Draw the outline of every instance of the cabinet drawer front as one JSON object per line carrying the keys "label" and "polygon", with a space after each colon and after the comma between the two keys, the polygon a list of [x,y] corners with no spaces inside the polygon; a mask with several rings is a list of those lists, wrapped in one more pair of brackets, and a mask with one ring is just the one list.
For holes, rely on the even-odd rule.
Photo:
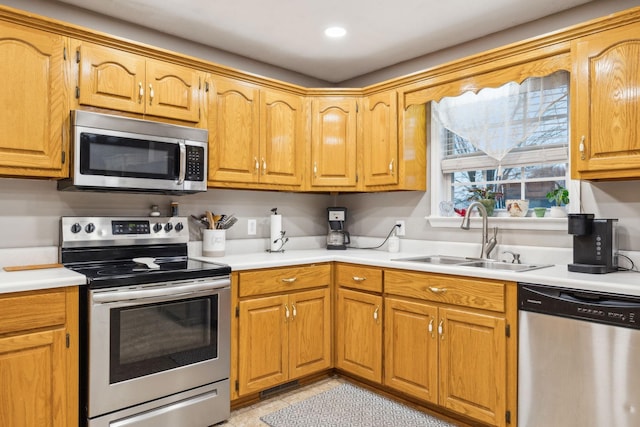
{"label": "cabinet drawer front", "polygon": [[315,287],[329,286],[331,281],[331,268],[329,264],[324,264],[320,265],[308,265],[296,267],[279,268],[257,271],[239,272],[239,296],[243,297],[263,294],[287,292],[297,290]]}
{"label": "cabinet drawer front", "polygon": [[5,297],[0,297],[0,334],[22,331],[57,325],[63,325],[66,319],[65,308],[66,308],[65,293],[64,289],[59,290],[31,292],[20,294],[9,294]]}
{"label": "cabinet drawer front", "polygon": [[391,294],[461,306],[500,312],[505,312],[505,284],[497,281],[478,278],[473,278],[454,276],[448,276],[400,271],[385,271],[385,292]]}
{"label": "cabinet drawer front", "polygon": [[337,284],[340,286],[363,290],[375,292],[382,292],[382,270],[378,268],[368,267],[356,265],[342,264],[336,264],[336,271]]}

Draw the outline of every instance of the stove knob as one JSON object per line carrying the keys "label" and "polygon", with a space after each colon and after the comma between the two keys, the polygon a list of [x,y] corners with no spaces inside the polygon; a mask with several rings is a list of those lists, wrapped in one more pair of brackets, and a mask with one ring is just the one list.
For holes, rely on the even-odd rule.
{"label": "stove knob", "polygon": [[171,223],[167,223],[164,228],[165,231],[168,232],[172,230],[173,229],[173,225]]}
{"label": "stove knob", "polygon": [[90,223],[86,225],[85,228],[86,233],[93,233],[95,230],[95,225],[92,223]]}
{"label": "stove knob", "polygon": [[161,231],[162,229],[162,224],[158,223],[156,223],[153,227],[153,231],[157,233]]}
{"label": "stove knob", "polygon": [[178,232],[182,231],[184,227],[182,223],[180,222],[178,222],[175,226],[175,230]]}
{"label": "stove knob", "polygon": [[82,226],[78,223],[74,223],[71,227],[71,232],[75,234],[80,232],[81,230],[82,232]]}

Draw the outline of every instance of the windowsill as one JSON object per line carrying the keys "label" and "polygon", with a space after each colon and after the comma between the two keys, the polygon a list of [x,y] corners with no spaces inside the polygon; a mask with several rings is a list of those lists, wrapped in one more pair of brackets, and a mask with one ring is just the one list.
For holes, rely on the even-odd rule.
{"label": "windowsill", "polygon": [[[495,216],[493,217],[488,217],[488,221],[489,227],[497,226],[502,229],[537,230],[563,231],[567,231],[567,218],[557,218],[545,217],[541,218],[535,217],[517,217]],[[462,216],[449,217],[427,216],[425,217],[433,228],[459,228],[462,222]],[[481,218],[476,215],[471,217],[470,224],[471,228],[482,228],[482,223]]]}

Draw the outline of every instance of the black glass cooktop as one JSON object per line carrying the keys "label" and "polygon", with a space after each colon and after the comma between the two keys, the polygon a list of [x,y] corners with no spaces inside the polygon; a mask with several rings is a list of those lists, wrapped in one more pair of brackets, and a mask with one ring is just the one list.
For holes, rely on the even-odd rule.
{"label": "black glass cooktop", "polygon": [[[62,255],[63,264],[70,269],[86,276],[88,285],[93,288],[120,286],[203,278],[213,278],[230,274],[231,268],[225,264],[206,262],[190,259],[186,255],[186,250],[175,251],[170,247],[155,247],[144,247],[127,248],[105,248],[99,249],[75,248],[71,250],[65,250]],[[151,262],[134,262],[135,258],[142,258]],[[174,256],[161,256],[167,253]]]}

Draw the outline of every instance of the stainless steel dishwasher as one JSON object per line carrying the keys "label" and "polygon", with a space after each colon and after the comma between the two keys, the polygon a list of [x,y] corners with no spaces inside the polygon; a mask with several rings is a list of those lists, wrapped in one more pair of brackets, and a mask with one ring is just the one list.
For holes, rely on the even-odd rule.
{"label": "stainless steel dishwasher", "polygon": [[640,427],[640,297],[635,297],[520,283],[518,287],[519,328],[518,426],[523,427]]}

